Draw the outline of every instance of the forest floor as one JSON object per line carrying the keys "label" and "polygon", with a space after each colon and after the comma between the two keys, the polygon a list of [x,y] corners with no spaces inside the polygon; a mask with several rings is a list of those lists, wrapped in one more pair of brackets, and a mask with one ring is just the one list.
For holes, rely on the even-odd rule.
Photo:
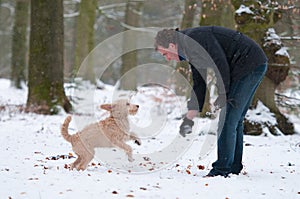
{"label": "forest floor", "polygon": [[[145,170],[133,170],[137,167],[130,167],[125,156],[121,151],[117,162],[122,164],[122,169],[118,169],[113,165],[103,162],[100,155],[91,162],[85,171],[68,170],[68,164],[74,162],[76,156],[72,150],[71,145],[63,139],[60,133],[60,127],[67,114],[63,112],[54,116],[48,116],[16,111],[16,105],[25,105],[27,89],[19,90],[11,88],[8,80],[0,79],[0,104],[4,107],[0,111],[0,160],[0,198],[28,198],[32,199],[59,198],[172,198],[212,198],[216,199],[235,198],[300,198],[300,188],[299,184],[300,174],[300,120],[294,117],[297,134],[289,136],[274,136],[267,134],[260,136],[244,136],[244,157],[243,161],[244,167],[240,175],[231,175],[227,178],[220,177],[208,178],[203,178],[209,171],[216,157],[216,147],[211,148],[206,155],[199,155],[205,139],[208,135],[197,134],[184,152],[172,159],[162,166],[156,165],[163,162],[154,159],[156,155],[146,158],[140,154],[151,149],[151,143],[163,147],[176,132],[181,121],[177,120],[167,127],[170,132],[163,138],[152,139],[142,138],[142,146],[133,146],[136,165],[145,166]],[[74,132],[78,127],[78,122],[72,122],[69,131]],[[119,152],[119,149],[111,150],[107,153],[112,154]],[[153,169],[146,167],[148,165],[152,165]],[[143,144],[150,148],[142,148]]]}

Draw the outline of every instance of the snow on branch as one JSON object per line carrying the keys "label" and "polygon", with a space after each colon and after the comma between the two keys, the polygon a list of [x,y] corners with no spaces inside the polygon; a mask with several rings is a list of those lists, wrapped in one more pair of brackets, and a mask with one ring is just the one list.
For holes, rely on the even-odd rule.
{"label": "snow on branch", "polygon": [[281,36],[280,39],[283,40],[300,40],[300,36],[284,36],[286,37]]}
{"label": "snow on branch", "polygon": [[288,48],[286,47],[281,47],[277,52],[276,50],[275,55],[279,55],[284,56],[290,58],[289,53],[287,51]]}
{"label": "snow on branch", "polygon": [[284,56],[290,58],[290,56],[287,50],[288,50],[288,48],[283,46],[280,36],[276,34],[276,32],[274,28],[269,28],[266,33],[265,41],[264,46],[267,46],[271,44],[278,46],[280,48],[275,52],[275,56],[276,55]]}
{"label": "snow on branch", "polygon": [[281,46],[282,44],[280,37],[276,34],[276,32],[274,28],[269,28],[266,33],[267,35],[265,39],[265,41],[270,42],[277,45]]}
{"label": "snow on branch", "polygon": [[68,18],[80,16],[78,15],[81,13],[77,12],[73,12],[75,13],[70,13],[62,15],[65,17],[63,18]]}
{"label": "snow on branch", "polygon": [[[63,17],[66,18],[70,18],[79,16],[80,12],[78,11],[72,11],[74,12],[70,11],[74,9],[72,9],[68,10],[67,8],[65,12],[71,12],[69,13],[64,13]],[[75,5],[80,4],[81,2],[81,0],[70,0],[68,1],[64,1],[64,6]]]}
{"label": "snow on branch", "polygon": [[239,9],[235,11],[236,14],[241,15],[242,13],[246,13],[251,15],[255,15],[254,14],[253,10],[252,12],[250,8],[242,4],[243,5],[240,5]]}

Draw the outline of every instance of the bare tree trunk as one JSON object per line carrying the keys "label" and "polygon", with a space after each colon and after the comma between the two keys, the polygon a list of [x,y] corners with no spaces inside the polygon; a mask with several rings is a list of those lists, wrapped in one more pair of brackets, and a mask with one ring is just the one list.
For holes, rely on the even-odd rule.
{"label": "bare tree trunk", "polygon": [[11,33],[12,35],[12,25],[11,27],[14,10],[5,5],[5,1],[0,1],[0,33],[1,31],[0,40],[1,47],[0,50],[0,61],[1,59],[0,66],[0,77],[3,78],[10,78],[11,60],[11,50],[6,48],[6,46],[12,46]]}
{"label": "bare tree trunk", "polygon": [[20,84],[26,80],[25,75],[25,70],[27,63],[26,55],[28,49],[27,44],[27,30],[29,18],[29,0],[17,0],[16,5],[15,15],[15,19],[13,31],[12,53],[12,62],[11,60],[12,68],[11,75],[12,85],[17,88],[22,88]]}
{"label": "bare tree trunk", "polygon": [[[78,18],[78,14],[73,16],[64,16],[64,29],[65,27],[64,36],[64,44],[65,42],[64,53],[65,57],[64,62],[64,76],[71,81],[73,74],[74,76],[75,60],[76,39],[76,26]],[[66,1],[64,0],[64,8],[65,12],[68,11],[72,11],[75,13],[79,10],[80,2],[78,1],[72,1],[74,0]]]}
{"label": "bare tree trunk", "polygon": [[[77,24],[76,40],[75,59],[75,68],[74,73],[75,77],[79,69],[81,64],[86,56],[92,51],[95,45],[94,27],[96,16],[97,5],[97,1],[95,0],[81,0],[79,11],[80,13],[78,17]],[[88,63],[85,68],[81,68],[80,70],[80,74],[84,79],[89,80],[94,83],[95,81],[95,75],[93,67],[93,63]]]}
{"label": "bare tree trunk", "polygon": [[[185,5],[181,23],[180,28],[180,29],[184,29],[188,28],[193,27],[193,23],[195,18],[195,14],[198,4],[196,3],[201,3],[197,0],[185,0]],[[189,67],[189,63],[186,61],[182,61],[178,63],[177,62],[176,68],[177,72],[179,72],[186,80],[192,84],[192,79],[191,72]],[[191,89],[189,88],[185,88],[181,86],[177,86],[176,89],[176,94],[179,95],[186,95],[186,97],[189,97]]]}
{"label": "bare tree trunk", "polygon": [[[139,21],[143,4],[143,2],[139,1],[133,2],[135,1],[128,1],[126,6],[125,21],[125,25],[129,26],[138,27],[139,25]],[[137,66],[137,53],[136,51],[132,51],[122,55],[122,60],[121,75],[125,75],[125,73],[129,71],[133,68]],[[137,85],[136,75],[132,76],[131,74],[130,78],[128,78],[122,79],[121,84],[121,88],[124,89],[135,89]],[[123,50],[126,51],[126,49],[134,49],[136,45],[136,39],[134,35],[132,35],[126,34],[124,38],[123,39]],[[125,28],[126,31],[129,28]]]}
{"label": "bare tree trunk", "polygon": [[58,111],[57,106],[62,106],[66,112],[71,111],[71,105],[64,92],[63,60],[63,51],[64,47],[63,36],[63,0],[31,0],[31,25],[30,44],[29,67],[29,80],[28,82],[29,90],[27,102],[27,111],[43,114],[56,114]]}

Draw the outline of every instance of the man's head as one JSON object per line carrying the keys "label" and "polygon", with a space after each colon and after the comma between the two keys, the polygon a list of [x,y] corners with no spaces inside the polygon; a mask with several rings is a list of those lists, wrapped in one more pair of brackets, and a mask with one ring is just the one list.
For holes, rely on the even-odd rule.
{"label": "man's head", "polygon": [[176,40],[176,30],[172,29],[164,29],[160,31],[159,31],[156,36],[155,39],[155,49],[159,52],[165,57],[167,61],[173,60],[178,61],[180,61],[178,55],[178,48]]}

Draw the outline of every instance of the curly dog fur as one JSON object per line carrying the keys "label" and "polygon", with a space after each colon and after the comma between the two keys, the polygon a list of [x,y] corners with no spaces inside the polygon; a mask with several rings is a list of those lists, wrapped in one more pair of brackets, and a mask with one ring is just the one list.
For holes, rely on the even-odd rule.
{"label": "curly dog fur", "polygon": [[67,116],[61,128],[61,133],[65,140],[72,144],[72,148],[78,157],[70,166],[71,169],[75,168],[78,170],[85,170],[90,161],[94,158],[95,148],[104,147],[118,147],[122,149],[126,152],[129,161],[133,161],[132,154],[132,148],[127,144],[125,142],[130,140],[134,140],[136,144],[140,145],[141,143],[140,139],[135,135],[129,131],[128,114],[133,115],[137,113],[139,106],[137,105],[131,104],[126,100],[119,100],[111,104],[104,104],[99,107],[110,112],[110,116],[104,120],[96,123],[91,124],[87,126],[83,129],[75,134],[71,135],[68,132],[68,127],[71,120],[71,116]]}

